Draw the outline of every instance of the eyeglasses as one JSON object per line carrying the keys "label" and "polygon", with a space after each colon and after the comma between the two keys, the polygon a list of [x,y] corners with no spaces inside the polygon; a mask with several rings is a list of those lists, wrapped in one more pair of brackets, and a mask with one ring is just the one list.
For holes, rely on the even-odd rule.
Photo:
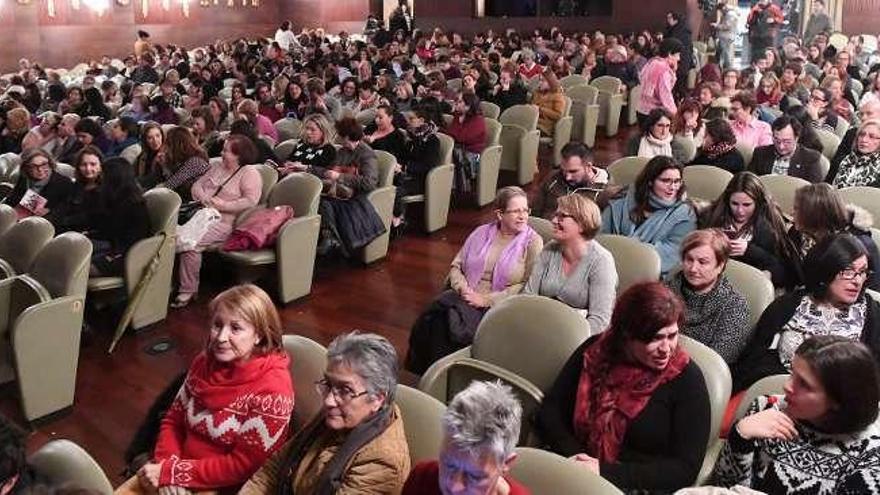
{"label": "eyeglasses", "polygon": [[332,394],[335,400],[339,404],[346,404],[361,396],[368,394],[367,390],[357,393],[349,387],[344,385],[340,386],[331,384],[326,378],[315,382],[316,390],[320,396],[326,398],[328,394]]}
{"label": "eyeglasses", "polygon": [[39,170],[48,170],[52,167],[51,166],[49,162],[45,162],[41,163],[31,163],[27,165],[27,168],[34,171]]}
{"label": "eyeglasses", "polygon": [[872,275],[873,271],[868,269],[856,270],[851,268],[847,268],[838,273],[838,277],[844,280],[853,280],[859,277],[863,276],[867,278]]}
{"label": "eyeglasses", "polygon": [[676,179],[670,178],[658,178],[657,181],[665,185],[681,185],[684,181],[680,178]]}
{"label": "eyeglasses", "polygon": [[558,211],[553,213],[552,218],[552,219],[560,221],[560,222],[568,218],[573,218],[573,215]]}
{"label": "eyeglasses", "polygon": [[822,97],[814,96],[816,95],[811,95],[810,98],[811,101],[825,102],[826,100]]}
{"label": "eyeglasses", "polygon": [[531,209],[529,208],[523,208],[525,209],[508,210],[504,210],[503,212],[504,214],[517,215],[526,215],[526,216],[531,214]]}

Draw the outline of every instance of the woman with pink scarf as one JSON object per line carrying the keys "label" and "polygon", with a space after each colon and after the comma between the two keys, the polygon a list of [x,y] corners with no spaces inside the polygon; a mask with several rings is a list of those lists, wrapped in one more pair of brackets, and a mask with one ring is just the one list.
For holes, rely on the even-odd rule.
{"label": "woman with pink scarf", "polygon": [[411,331],[406,369],[421,375],[436,360],[470,344],[482,317],[489,308],[507,297],[521,292],[543,247],[543,240],[528,224],[529,210],[526,193],[519,187],[512,186],[500,189],[495,200],[497,220],[480,226],[470,234],[452,263],[448,279],[450,288],[442,293],[417,320]]}

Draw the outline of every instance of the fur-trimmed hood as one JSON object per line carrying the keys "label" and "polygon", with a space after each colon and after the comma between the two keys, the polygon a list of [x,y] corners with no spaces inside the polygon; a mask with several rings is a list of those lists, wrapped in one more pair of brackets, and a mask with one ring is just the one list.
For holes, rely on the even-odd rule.
{"label": "fur-trimmed hood", "polygon": [[870,231],[873,225],[873,217],[871,213],[865,209],[854,204],[847,204],[846,207],[848,215],[850,219],[850,224],[857,229],[864,231]]}

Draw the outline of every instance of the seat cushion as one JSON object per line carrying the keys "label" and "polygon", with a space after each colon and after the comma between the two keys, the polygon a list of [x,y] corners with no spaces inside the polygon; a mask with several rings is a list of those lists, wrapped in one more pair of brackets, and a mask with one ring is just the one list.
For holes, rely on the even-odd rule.
{"label": "seat cushion", "polygon": [[124,288],[125,282],[123,277],[93,277],[88,279],[88,291],[103,291]]}
{"label": "seat cushion", "polygon": [[276,255],[274,250],[266,249],[250,251],[219,251],[219,254],[225,259],[232,261],[237,264],[244,265],[262,265],[275,263],[276,259]]}

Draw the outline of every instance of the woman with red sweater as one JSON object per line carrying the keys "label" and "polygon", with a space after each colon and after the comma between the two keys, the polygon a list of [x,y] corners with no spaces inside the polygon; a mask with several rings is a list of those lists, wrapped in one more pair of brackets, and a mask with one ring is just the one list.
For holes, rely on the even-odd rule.
{"label": "woman with red sweater", "polygon": [[237,490],[288,437],[288,424],[294,404],[294,394],[289,369],[289,359],[282,346],[282,334],[280,318],[269,296],[255,285],[235,286],[219,294],[210,304],[211,328],[206,347],[193,361],[183,386],[163,419],[153,459],[117,490],[117,494],[145,494],[158,492],[163,495],[178,491]]}
{"label": "woman with red sweater", "polygon": [[444,132],[453,138],[455,149],[453,158],[462,173],[459,174],[459,190],[469,190],[469,185],[471,181],[475,180],[478,168],[479,158],[486,145],[486,127],[484,118],[481,111],[479,98],[472,92],[466,91],[458,95],[453,107],[453,119],[444,127]]}

